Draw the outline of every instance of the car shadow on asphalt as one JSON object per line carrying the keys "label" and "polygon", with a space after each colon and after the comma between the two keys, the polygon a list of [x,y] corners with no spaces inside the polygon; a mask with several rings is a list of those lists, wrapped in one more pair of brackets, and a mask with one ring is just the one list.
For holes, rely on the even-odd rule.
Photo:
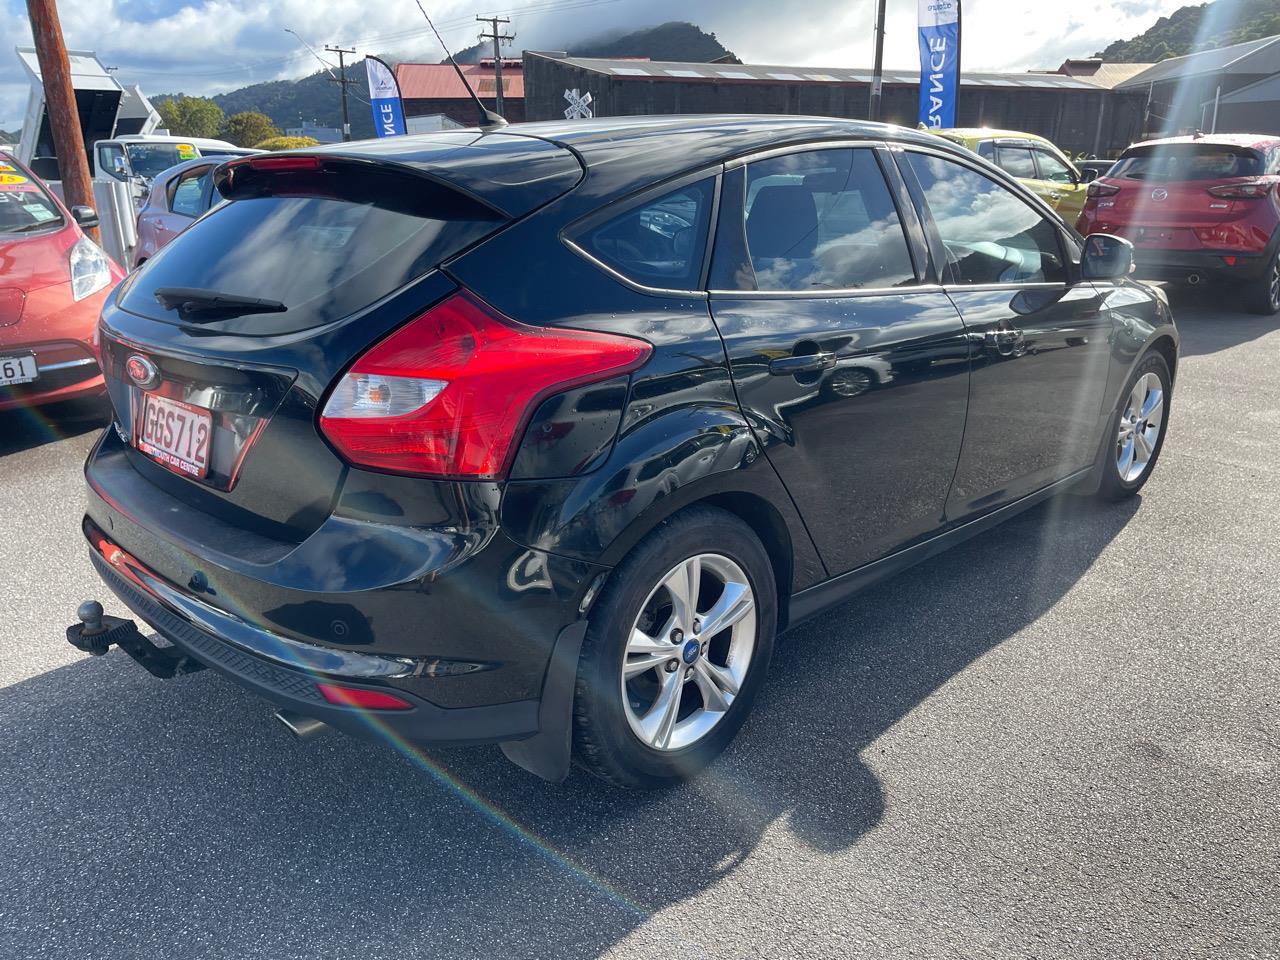
{"label": "car shadow on asphalt", "polygon": [[95,398],[69,401],[38,407],[24,407],[0,412],[0,457],[104,428],[110,420],[110,404],[104,396]]}
{"label": "car shadow on asphalt", "polygon": [[1230,289],[1216,286],[1204,286],[1166,285],[1175,321],[1181,334],[1180,353],[1181,358],[1211,354],[1257,340],[1280,328],[1280,316],[1262,316],[1231,307],[1236,297]]}
{"label": "car shadow on asphalt", "polygon": [[[1114,506],[1068,497],[1045,504],[814,619],[780,638],[771,676],[747,725],[723,758],[694,783],[663,792],[627,793],[577,772],[563,785],[544,784],[504,761],[495,747],[422,753],[335,735],[296,744],[269,719],[269,707],[210,671],[169,682],[154,681],[119,652],[83,660],[0,690],[0,851],[0,896],[12,955],[281,958],[350,955],[589,958],[598,956],[667,907],[712,892],[769,838],[769,856],[785,830],[815,857],[846,850],[882,821],[888,789],[873,772],[879,739],[929,696],[1057,605],[1141,506],[1139,498]],[[672,955],[699,956],[697,929],[674,933]],[[51,610],[48,643],[60,643],[61,622]]]}

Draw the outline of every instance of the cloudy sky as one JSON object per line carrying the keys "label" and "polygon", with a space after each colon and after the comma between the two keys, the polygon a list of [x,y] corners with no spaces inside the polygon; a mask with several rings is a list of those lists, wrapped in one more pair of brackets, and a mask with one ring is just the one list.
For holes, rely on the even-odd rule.
{"label": "cloudy sky", "polygon": [[[390,53],[405,58],[438,59],[442,52],[428,33],[414,0],[376,0],[367,4],[345,0],[58,0],[63,27],[69,48],[94,50],[124,83],[140,83],[146,92],[216,93],[264,80],[298,77],[314,71],[318,63],[284,28],[292,28],[316,48],[332,42],[357,47],[361,53]],[[695,21],[749,63],[822,66],[870,66],[874,0],[809,0],[804,4],[774,0],[500,0],[518,36],[516,47],[550,48],[607,31],[648,26],[675,19]],[[1016,70],[1057,66],[1065,57],[1089,55],[1113,40],[1131,37],[1190,0],[965,0],[964,59],[966,69]],[[0,25],[0,129],[19,127],[28,89],[12,48],[32,44],[24,2],[1,0],[7,8]],[[887,67],[916,68],[915,0],[890,0],[886,54]],[[474,13],[492,13],[472,0],[423,0],[448,42],[457,49],[475,42]]]}

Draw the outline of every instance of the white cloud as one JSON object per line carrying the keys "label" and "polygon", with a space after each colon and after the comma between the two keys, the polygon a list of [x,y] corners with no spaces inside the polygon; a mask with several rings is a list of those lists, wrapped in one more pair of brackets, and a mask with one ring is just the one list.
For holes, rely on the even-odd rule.
{"label": "white cloud", "polygon": [[[412,0],[389,0],[369,6],[336,0],[62,0],[59,8],[69,47],[95,50],[106,64],[119,67],[118,78],[153,92],[214,93],[265,80],[295,77],[314,71],[317,63],[283,28],[290,26],[315,46],[337,41],[371,52],[435,60],[442,55]],[[873,0],[812,0],[803,6],[768,0],[599,0],[585,7],[582,0],[509,0],[517,46],[550,47],[612,30],[649,26],[674,19],[695,21],[748,62],[824,66],[868,66],[872,59]],[[1064,57],[1088,55],[1114,40],[1136,35],[1186,0],[1074,0],[1069,4],[1046,4],[1032,0],[969,0],[964,15],[964,64],[966,69],[1015,70],[1056,66]],[[27,89],[12,49],[32,42],[23,3],[7,0],[7,15],[0,20],[0,126],[12,130],[20,121]],[[911,69],[917,66],[915,4],[901,1],[887,23],[886,65]],[[427,5],[451,45],[460,48],[475,42],[474,4],[451,0]]]}

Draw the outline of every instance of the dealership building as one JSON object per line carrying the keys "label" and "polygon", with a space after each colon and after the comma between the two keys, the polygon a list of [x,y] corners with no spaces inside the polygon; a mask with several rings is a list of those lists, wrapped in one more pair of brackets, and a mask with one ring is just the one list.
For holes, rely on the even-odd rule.
{"label": "dealership building", "polygon": [[[568,115],[608,117],[659,114],[779,114],[866,118],[872,77],[870,70],[571,57],[560,53],[525,51],[523,75],[524,111],[529,120],[562,119]],[[1145,64],[1118,72],[1087,69],[1080,61],[1070,61],[1056,72],[963,73],[958,102],[957,126],[1002,128],[1041,134],[1072,154],[1111,156],[1141,137],[1148,91],[1115,86]],[[915,127],[918,114],[919,72],[885,71],[881,114],[886,121]]]}

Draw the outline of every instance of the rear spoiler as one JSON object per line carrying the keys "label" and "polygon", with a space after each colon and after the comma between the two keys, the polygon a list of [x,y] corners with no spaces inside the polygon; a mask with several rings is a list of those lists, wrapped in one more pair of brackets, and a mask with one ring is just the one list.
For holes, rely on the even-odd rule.
{"label": "rear spoiler", "polygon": [[475,202],[502,219],[517,219],[573,189],[585,174],[575,152],[545,140],[516,134],[467,131],[414,137],[401,137],[239,158],[220,165],[214,172],[214,185],[223,197],[236,198],[253,182],[265,187],[265,180],[277,176],[306,178],[316,174],[348,173],[358,177],[362,169],[370,173],[424,179]]}

